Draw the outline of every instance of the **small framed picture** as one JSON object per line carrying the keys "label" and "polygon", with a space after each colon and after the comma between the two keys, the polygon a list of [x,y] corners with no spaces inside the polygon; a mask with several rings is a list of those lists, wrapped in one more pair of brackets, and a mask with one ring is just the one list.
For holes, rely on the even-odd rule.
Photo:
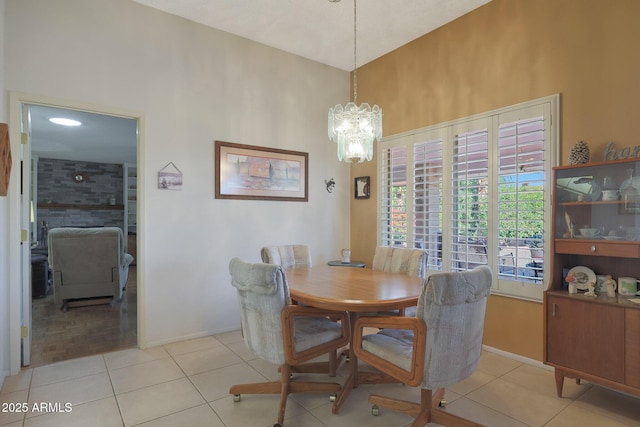
{"label": "small framed picture", "polygon": [[370,176],[364,176],[362,177],[355,177],[355,199],[370,199]]}
{"label": "small framed picture", "polygon": [[183,175],[182,173],[173,162],[170,162],[158,172],[158,188],[164,190],[174,190],[181,191],[183,184]]}

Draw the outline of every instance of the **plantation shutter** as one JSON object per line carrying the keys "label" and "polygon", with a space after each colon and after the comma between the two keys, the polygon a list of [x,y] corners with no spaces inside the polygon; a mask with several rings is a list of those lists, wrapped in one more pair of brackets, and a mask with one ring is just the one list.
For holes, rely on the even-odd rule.
{"label": "plantation shutter", "polygon": [[422,248],[428,252],[428,272],[469,270],[479,265],[489,265],[494,272],[492,293],[537,301],[541,300],[548,274],[549,252],[552,234],[551,223],[552,168],[557,162],[559,133],[557,120],[559,96],[556,95],[384,138],[379,145],[380,186],[378,212],[381,245]]}
{"label": "plantation shutter", "polygon": [[426,250],[428,254],[427,265],[429,270],[442,271],[442,210],[443,158],[443,139],[439,138],[414,144],[413,167],[414,180],[413,185],[413,231],[414,247]]}
{"label": "plantation shutter", "polygon": [[545,180],[548,178],[545,173],[545,123],[543,115],[501,124],[498,129],[498,225],[500,232],[500,239],[498,243],[498,255],[499,273],[502,277],[516,280],[527,278],[541,283],[543,278],[543,237],[545,208]]}
{"label": "plantation shutter", "polygon": [[408,232],[407,223],[407,146],[403,145],[382,150],[382,154],[380,160],[381,166],[381,209],[380,213],[381,225],[381,244],[387,246],[396,246],[407,247]]}
{"label": "plantation shutter", "polygon": [[450,230],[451,246],[451,271],[463,271],[488,263],[487,242],[489,232],[487,219],[489,211],[488,180],[489,133],[486,119],[470,123],[469,130],[458,132],[454,129],[451,159],[452,166],[451,179],[452,183],[451,206],[451,226]]}

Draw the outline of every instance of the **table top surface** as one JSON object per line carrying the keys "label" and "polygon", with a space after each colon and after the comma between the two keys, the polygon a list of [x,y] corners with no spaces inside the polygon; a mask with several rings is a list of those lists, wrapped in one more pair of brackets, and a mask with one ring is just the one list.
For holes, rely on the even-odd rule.
{"label": "table top surface", "polygon": [[397,273],[390,273],[364,268],[337,268],[324,265],[320,265],[309,268],[286,269],[286,274],[290,292],[291,298],[304,304],[325,309],[360,312],[383,311],[406,307],[415,306],[423,287],[424,279]]}

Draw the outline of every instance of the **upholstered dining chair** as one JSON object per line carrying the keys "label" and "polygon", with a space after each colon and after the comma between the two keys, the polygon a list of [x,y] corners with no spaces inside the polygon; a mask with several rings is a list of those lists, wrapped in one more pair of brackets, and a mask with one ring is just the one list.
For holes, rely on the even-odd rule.
{"label": "upholstered dining chair", "polygon": [[[264,263],[280,265],[285,269],[294,268],[312,267],[309,246],[297,244],[294,245],[266,246],[261,249],[261,258]],[[294,372],[303,373],[321,373],[328,372],[329,376],[334,377],[341,362],[344,355],[343,352],[334,352],[329,353],[329,358],[328,362],[312,362],[292,367]]]}
{"label": "upholstered dining chair", "polygon": [[312,265],[309,248],[305,245],[283,245],[281,246],[266,246],[261,249],[261,258],[264,263],[280,265],[285,269],[292,268],[307,267],[311,267]]}
{"label": "upholstered dining chair", "polygon": [[[444,411],[441,407],[444,403],[444,387],[467,378],[476,370],[481,354],[486,301],[491,289],[492,272],[488,266],[479,266],[472,270],[463,272],[436,273],[429,276],[419,299],[415,317],[366,317],[356,320],[353,341],[354,351],[358,358],[405,384],[422,387],[420,403],[409,402],[373,394],[368,399],[373,405],[372,412],[377,415],[378,405],[416,417],[411,427],[421,427],[431,422],[448,426],[480,426],[478,424]],[[364,327],[384,328],[377,333],[363,336]]]}
{"label": "upholstered dining chair", "polygon": [[[377,246],[374,255],[372,269],[381,271],[406,274],[423,278],[426,276],[428,253],[422,249],[382,246]],[[396,312],[401,315],[413,316],[415,313],[415,307],[410,307]],[[381,313],[384,314],[392,314],[390,313]]]}
{"label": "upholstered dining chair", "polygon": [[372,267],[373,270],[378,270],[388,272],[408,274],[412,276],[425,277],[427,266],[427,252],[422,249],[382,246],[377,246],[375,250]]}
{"label": "upholstered dining chair", "polygon": [[[349,340],[349,323],[347,313],[322,310],[316,308],[291,304],[285,270],[280,266],[272,264],[250,263],[235,258],[230,261],[231,284],[236,288],[239,302],[244,341],[250,350],[261,359],[279,365],[281,377],[280,381],[237,385],[232,386],[229,392],[234,395],[234,400],[239,402],[241,394],[281,394],[276,427],[282,426],[284,417],[287,398],[290,393],[337,393],[342,389],[339,383],[292,381],[292,366],[298,365],[318,356],[334,351],[346,345]],[[338,317],[340,322],[329,320],[329,315],[333,318]]]}

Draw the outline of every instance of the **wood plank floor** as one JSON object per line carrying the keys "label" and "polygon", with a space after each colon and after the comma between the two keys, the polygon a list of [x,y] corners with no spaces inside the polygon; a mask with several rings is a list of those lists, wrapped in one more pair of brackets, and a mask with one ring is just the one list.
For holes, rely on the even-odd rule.
{"label": "wood plank floor", "polygon": [[60,306],[54,302],[52,292],[44,298],[32,300],[32,336],[31,367],[36,367],[59,361],[118,350],[137,346],[137,297],[136,266],[130,266],[127,286],[122,301],[109,304],[69,308],[67,312],[60,311]]}

